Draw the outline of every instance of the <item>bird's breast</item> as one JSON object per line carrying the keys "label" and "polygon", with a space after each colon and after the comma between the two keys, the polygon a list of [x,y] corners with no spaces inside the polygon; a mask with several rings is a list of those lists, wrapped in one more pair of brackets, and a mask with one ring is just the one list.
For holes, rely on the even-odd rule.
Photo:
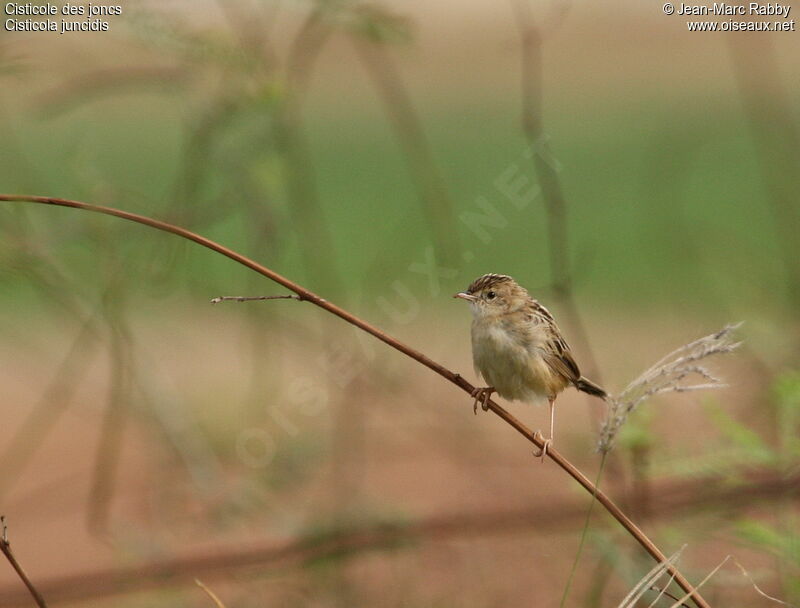
{"label": "bird's breast", "polygon": [[540,354],[534,339],[526,333],[515,331],[515,327],[509,327],[501,321],[475,321],[472,326],[472,337],[473,359],[476,370],[481,373],[488,385],[494,387],[500,396],[507,399],[539,402],[546,399],[548,392],[546,386],[549,369]]}

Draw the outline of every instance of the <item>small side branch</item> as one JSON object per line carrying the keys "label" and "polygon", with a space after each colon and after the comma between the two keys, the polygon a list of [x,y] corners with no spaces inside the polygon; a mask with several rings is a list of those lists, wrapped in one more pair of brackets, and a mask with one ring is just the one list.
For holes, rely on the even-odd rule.
{"label": "small side branch", "polygon": [[2,529],[2,533],[0,537],[0,549],[25,585],[33,597],[37,605],[41,608],[46,608],[47,604],[42,596],[30,580],[22,567],[16,559],[12,551],[8,540],[7,529],[4,516],[0,516],[0,526]]}
{"label": "small side branch", "polygon": [[305,299],[300,296],[291,294],[292,295],[262,296],[219,296],[214,298],[209,301],[213,304],[217,304],[226,301],[246,302],[247,301],[273,300],[284,299],[291,299],[299,301],[303,301]]}

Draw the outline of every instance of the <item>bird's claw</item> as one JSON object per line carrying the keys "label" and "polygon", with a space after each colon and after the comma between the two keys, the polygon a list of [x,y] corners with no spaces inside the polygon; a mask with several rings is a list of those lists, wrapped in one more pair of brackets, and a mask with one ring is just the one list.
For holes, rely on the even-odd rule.
{"label": "bird's claw", "polygon": [[536,431],[533,438],[542,442],[542,447],[538,451],[534,451],[534,456],[541,459],[543,463],[549,448],[552,444],[552,438],[544,439],[540,431]]}
{"label": "bird's claw", "polygon": [[549,447],[552,443],[552,439],[547,439],[544,443],[542,449],[540,450],[541,454],[540,455],[542,462],[544,462],[544,460],[547,455]]}
{"label": "bird's claw", "polygon": [[471,396],[474,398],[473,409],[474,414],[477,415],[478,402],[482,403],[480,408],[484,411],[488,411],[489,407],[488,402],[495,389],[491,387],[485,387],[481,388],[477,387],[471,392]]}

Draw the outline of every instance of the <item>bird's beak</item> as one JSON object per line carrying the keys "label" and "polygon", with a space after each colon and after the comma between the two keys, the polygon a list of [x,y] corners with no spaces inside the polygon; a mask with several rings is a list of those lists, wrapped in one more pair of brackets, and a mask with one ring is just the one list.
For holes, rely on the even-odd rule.
{"label": "bird's beak", "polygon": [[474,301],[478,299],[477,297],[471,294],[469,294],[465,292],[459,292],[459,293],[453,295],[454,298],[459,298],[464,299],[468,301]]}

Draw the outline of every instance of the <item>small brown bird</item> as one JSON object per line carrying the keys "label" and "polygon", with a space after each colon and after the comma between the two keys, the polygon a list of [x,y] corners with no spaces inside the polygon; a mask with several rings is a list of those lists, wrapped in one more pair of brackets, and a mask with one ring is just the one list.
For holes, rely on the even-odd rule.
{"label": "small brown bird", "polygon": [[553,439],[554,417],[554,403],[557,395],[569,386],[606,400],[607,392],[582,375],[552,315],[509,275],[487,274],[473,281],[465,291],[453,295],[470,303],[473,316],[471,335],[474,366],[489,385],[483,388],[476,388],[472,395],[475,399],[473,406],[476,413],[479,401],[485,411],[492,392],[496,392],[505,399],[530,402],[538,405],[546,400],[550,407],[550,437],[546,440],[541,456],[545,455]]}

